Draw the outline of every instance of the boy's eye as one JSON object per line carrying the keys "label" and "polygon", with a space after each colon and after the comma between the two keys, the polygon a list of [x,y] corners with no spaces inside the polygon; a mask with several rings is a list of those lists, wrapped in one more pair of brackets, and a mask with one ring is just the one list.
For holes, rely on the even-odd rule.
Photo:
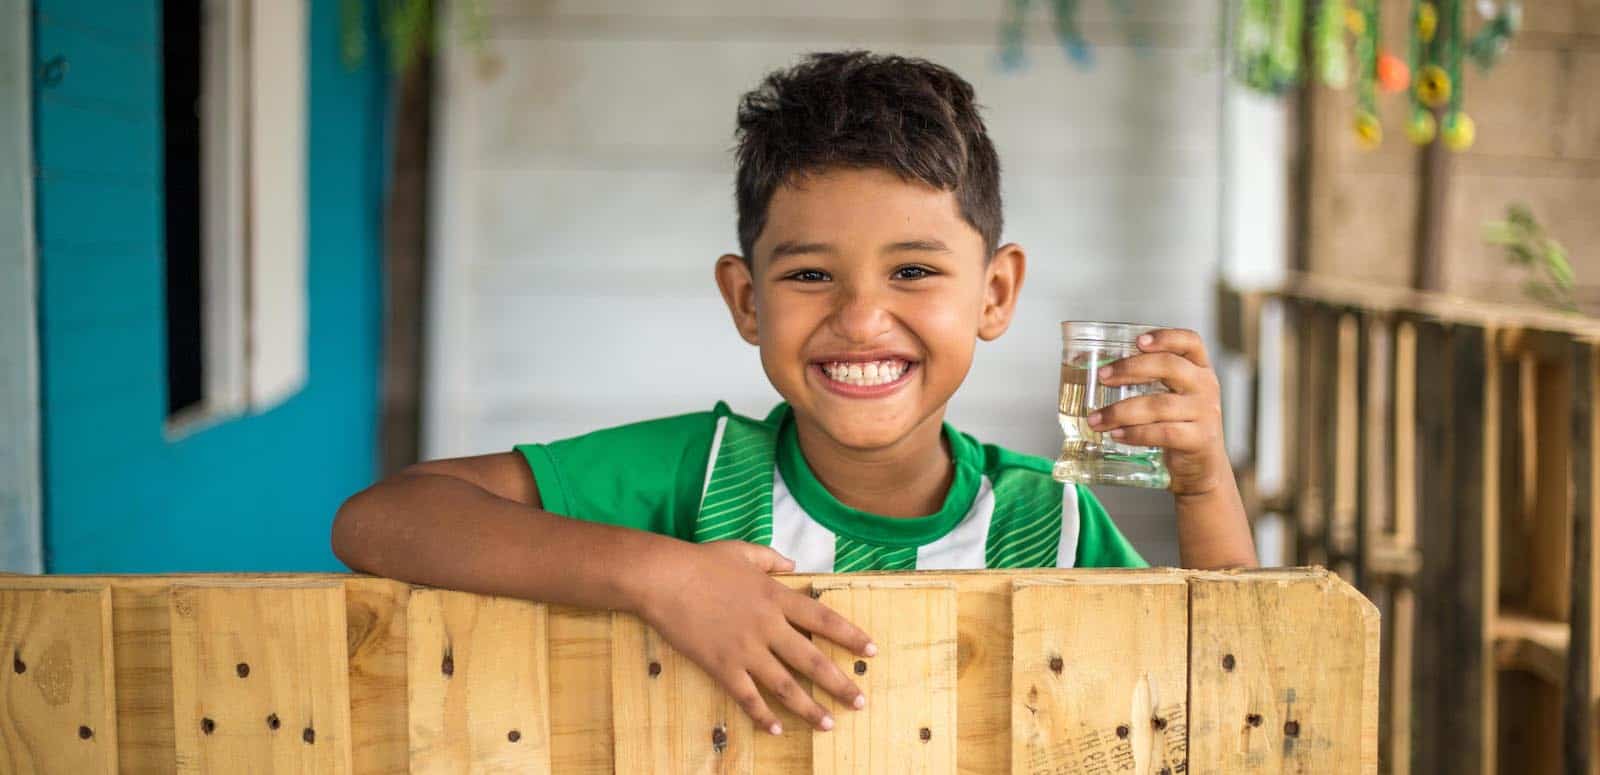
{"label": "boy's eye", "polygon": [[829,279],[827,274],[819,270],[809,269],[796,271],[788,275],[785,279],[795,280],[808,283],[825,281]]}
{"label": "boy's eye", "polygon": [[918,266],[906,266],[896,269],[893,278],[897,280],[913,280],[920,279],[933,275],[932,271],[924,267]]}

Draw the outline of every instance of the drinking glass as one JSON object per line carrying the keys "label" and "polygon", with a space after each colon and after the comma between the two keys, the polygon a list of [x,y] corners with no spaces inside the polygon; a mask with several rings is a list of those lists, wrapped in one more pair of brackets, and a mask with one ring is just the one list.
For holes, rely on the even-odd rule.
{"label": "drinking glass", "polygon": [[1062,349],[1059,403],[1059,421],[1065,437],[1061,453],[1053,468],[1053,477],[1059,481],[1086,484],[1107,484],[1166,489],[1170,479],[1160,448],[1126,444],[1090,428],[1087,417],[1100,409],[1127,398],[1168,391],[1161,382],[1111,386],[1100,384],[1098,368],[1141,352],[1136,343],[1139,336],[1160,327],[1108,322],[1067,321],[1062,323]]}

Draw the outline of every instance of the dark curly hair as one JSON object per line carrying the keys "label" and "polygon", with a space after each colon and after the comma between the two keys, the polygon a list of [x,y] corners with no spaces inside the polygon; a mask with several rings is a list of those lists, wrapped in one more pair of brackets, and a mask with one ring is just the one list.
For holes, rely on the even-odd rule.
{"label": "dark curly hair", "polygon": [[991,256],[998,246],[1002,224],[998,157],[977,110],[971,85],[951,70],[925,60],[857,51],[810,54],[795,67],[770,73],[757,88],[744,95],[738,107],[736,198],[740,246],[748,262],[755,242],[765,226],[769,204],[776,189],[801,175],[833,168],[881,168],[955,194],[962,217],[980,233]]}

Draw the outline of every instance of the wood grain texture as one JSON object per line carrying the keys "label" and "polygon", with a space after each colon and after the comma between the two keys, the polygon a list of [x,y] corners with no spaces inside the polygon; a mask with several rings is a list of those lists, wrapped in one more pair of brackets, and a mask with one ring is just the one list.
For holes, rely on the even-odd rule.
{"label": "wood grain texture", "polygon": [[1324,571],[1310,574],[1262,571],[1242,574],[1198,574],[1190,578],[1189,772],[1243,773],[1375,773],[1377,768],[1377,700],[1379,617],[1375,607],[1351,587]]}
{"label": "wood grain texture", "polygon": [[1594,524],[1600,513],[1600,424],[1600,341],[1580,341],[1572,343],[1572,402],[1570,459],[1573,485],[1572,520],[1573,571],[1569,613],[1570,629],[1563,703],[1563,739],[1562,762],[1566,772],[1593,775],[1600,771],[1600,740],[1596,734],[1596,701],[1600,699],[1600,561],[1600,532]]}
{"label": "wood grain texture", "polygon": [[344,591],[341,584],[325,583],[283,587],[178,584],[173,587],[170,605],[173,706],[177,768],[179,772],[352,772],[347,640]]}
{"label": "wood grain texture", "polygon": [[352,722],[351,739],[353,767],[359,773],[407,773],[409,765],[409,724],[407,698],[407,607],[411,587],[398,581],[367,577],[354,577],[345,583],[349,684]]}
{"label": "wood grain texture", "polygon": [[834,731],[813,735],[813,770],[814,774],[872,772],[957,773],[957,597],[955,584],[934,581],[856,580],[840,577],[813,582],[818,599],[872,635],[878,648],[877,656],[862,660],[843,648],[824,642],[821,650],[854,678],[868,699],[863,710],[848,709],[822,691],[812,694],[837,721]]}
{"label": "wood grain texture", "polygon": [[1128,771],[1142,775],[1187,771],[1187,708],[1188,588],[1182,575],[1146,572],[1111,577],[1059,580],[1018,579],[1013,596],[1012,772],[1021,775],[1046,775]]}
{"label": "wood grain texture", "polygon": [[103,584],[73,585],[69,581],[54,589],[9,587],[0,577],[0,724],[0,771],[8,773],[118,773],[111,591]]}
{"label": "wood grain texture", "polygon": [[755,749],[753,724],[737,703],[699,667],[670,647],[660,635],[633,616],[615,612],[612,622],[612,699],[616,772],[661,772],[719,774],[752,772]]}
{"label": "wood grain texture", "polygon": [[521,600],[431,589],[414,589],[407,608],[410,769],[414,772],[462,772],[551,773],[547,612],[545,606]]}

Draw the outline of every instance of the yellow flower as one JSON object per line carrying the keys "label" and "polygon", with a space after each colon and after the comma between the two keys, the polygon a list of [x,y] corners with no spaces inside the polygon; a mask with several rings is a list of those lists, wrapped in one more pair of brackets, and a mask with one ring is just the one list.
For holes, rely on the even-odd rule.
{"label": "yellow flower", "polygon": [[1437,123],[1432,113],[1424,111],[1417,111],[1408,122],[1406,129],[1408,139],[1415,145],[1424,146],[1432,142],[1437,134]]}
{"label": "yellow flower", "polygon": [[1370,112],[1362,111],[1357,114],[1354,125],[1358,141],[1362,148],[1370,150],[1378,147],[1382,141],[1382,127],[1377,117]]}
{"label": "yellow flower", "polygon": [[1464,151],[1473,145],[1475,138],[1475,123],[1466,113],[1458,113],[1447,120],[1443,135],[1443,139],[1447,147],[1453,151]]}
{"label": "yellow flower", "polygon": [[1345,22],[1347,28],[1351,34],[1359,36],[1365,33],[1366,27],[1366,20],[1363,12],[1355,8],[1346,9]]}
{"label": "yellow flower", "polygon": [[1449,101],[1452,91],[1452,84],[1449,76],[1444,69],[1436,65],[1426,65],[1418,73],[1415,85],[1415,91],[1418,98],[1423,104],[1432,107],[1442,107]]}
{"label": "yellow flower", "polygon": [[1432,2],[1424,2],[1419,5],[1416,23],[1416,33],[1419,40],[1426,44],[1434,39],[1437,29],[1438,19],[1436,7]]}

